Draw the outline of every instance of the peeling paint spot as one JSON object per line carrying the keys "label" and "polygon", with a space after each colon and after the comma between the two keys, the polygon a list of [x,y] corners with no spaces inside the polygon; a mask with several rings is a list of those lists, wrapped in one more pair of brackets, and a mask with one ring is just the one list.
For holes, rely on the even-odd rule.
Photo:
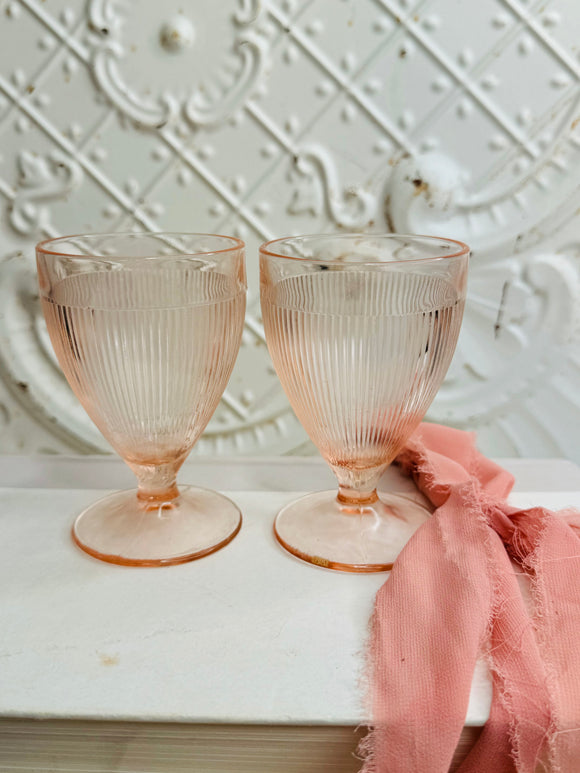
{"label": "peeling paint spot", "polygon": [[106,667],[114,666],[119,664],[119,657],[115,655],[100,654],[99,656],[101,664]]}
{"label": "peeling paint spot", "polygon": [[416,178],[412,180],[412,182],[415,188],[413,195],[416,196],[420,195],[422,193],[428,193],[429,189],[429,184],[420,178]]}

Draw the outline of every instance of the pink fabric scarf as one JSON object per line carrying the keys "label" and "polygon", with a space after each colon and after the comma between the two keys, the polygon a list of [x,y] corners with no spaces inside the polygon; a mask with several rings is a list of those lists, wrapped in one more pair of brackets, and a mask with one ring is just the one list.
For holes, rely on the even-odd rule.
{"label": "pink fabric scarf", "polygon": [[[371,626],[369,673],[374,728],[363,742],[364,773],[447,773],[464,724],[476,656],[486,652],[493,676],[493,697],[490,717],[477,742],[459,769],[463,773],[580,773],[580,539],[571,527],[580,525],[580,513],[554,514],[540,507],[522,511],[505,503],[514,481],[510,474],[477,452],[472,434],[423,423],[396,461],[415,478],[417,485],[437,509],[430,520],[419,529],[401,553],[388,579],[377,594]],[[517,573],[529,577],[532,605],[526,603],[518,585]]]}

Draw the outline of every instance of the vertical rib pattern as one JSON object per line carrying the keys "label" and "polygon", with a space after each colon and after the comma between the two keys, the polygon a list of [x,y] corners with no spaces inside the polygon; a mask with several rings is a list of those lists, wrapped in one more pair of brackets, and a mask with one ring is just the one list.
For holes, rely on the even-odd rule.
{"label": "vertical rib pattern", "polygon": [[388,270],[331,270],[287,277],[273,286],[263,286],[262,305],[267,341],[275,367],[293,408],[307,432],[330,464],[364,469],[388,463],[424,415],[445,375],[454,351],[460,327],[464,303],[450,283],[432,273]]}
{"label": "vertical rib pattern", "polygon": [[47,325],[56,354],[67,379],[89,415],[103,434],[126,460],[139,464],[155,464],[187,453],[212,416],[230,376],[239,347],[245,308],[245,294],[227,275],[170,264],[161,268],[83,273],[67,277],[55,286],[51,297],[42,299]]}

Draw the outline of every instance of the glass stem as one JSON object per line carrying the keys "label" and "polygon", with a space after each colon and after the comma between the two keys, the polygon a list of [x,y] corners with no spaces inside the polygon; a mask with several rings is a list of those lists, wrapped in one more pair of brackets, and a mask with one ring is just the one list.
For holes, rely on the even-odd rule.
{"label": "glass stem", "polygon": [[358,510],[362,506],[370,505],[378,501],[378,496],[376,488],[381,475],[385,468],[385,464],[375,468],[357,469],[336,466],[332,467],[338,480],[339,488],[336,501],[348,512],[353,508],[353,512]]}
{"label": "glass stem", "polygon": [[138,488],[137,497],[140,501],[157,505],[175,500],[179,496],[179,492],[176,482],[177,472],[181,464],[176,465],[175,460],[163,464],[149,465],[129,464],[138,478]]}

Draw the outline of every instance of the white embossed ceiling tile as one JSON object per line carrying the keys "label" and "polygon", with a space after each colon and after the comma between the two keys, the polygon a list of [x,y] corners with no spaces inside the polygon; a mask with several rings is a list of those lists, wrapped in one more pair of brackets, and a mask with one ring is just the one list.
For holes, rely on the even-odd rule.
{"label": "white embossed ceiling tile", "polygon": [[215,192],[203,177],[192,171],[187,163],[172,159],[164,164],[154,185],[147,186],[139,196],[143,203],[142,208],[146,211],[158,228],[171,231],[206,231],[208,222],[207,209],[215,200]]}
{"label": "white embossed ceiling tile", "polygon": [[426,42],[436,52],[435,56],[445,61],[449,68],[461,80],[465,71],[477,71],[482,64],[496,56],[518,30],[518,16],[510,10],[511,0],[488,0],[478,3],[457,1],[434,0],[424,4],[411,17],[411,23],[418,36]]}
{"label": "white embossed ceiling tile", "polygon": [[154,185],[173,160],[173,155],[155,133],[144,131],[133,131],[126,118],[112,111],[106,119],[85,145],[84,153],[101,175],[112,181],[121,193],[128,197],[134,205],[138,204],[152,185]]}
{"label": "white embossed ceiling tile", "polygon": [[577,89],[577,79],[580,74],[580,63],[568,63],[568,58],[545,34],[541,37],[532,29],[523,30],[506,45],[481,73],[481,81],[493,103],[504,119],[507,129],[521,145],[524,152],[531,158],[537,157],[540,151],[546,149],[553,138],[553,130],[561,117],[561,112],[570,107],[570,99]]}
{"label": "white embossed ceiling tile", "polygon": [[520,6],[518,12],[529,26],[548,36],[552,43],[557,43],[561,52],[566,54],[570,62],[578,61],[580,46],[578,38],[578,24],[576,18],[578,7],[576,0],[558,0],[558,2],[539,4],[534,4],[529,10]]}
{"label": "white embossed ceiling tile", "polygon": [[[187,4],[177,0],[165,0],[161,3],[149,4],[145,10],[140,3],[128,3],[115,14],[111,2],[93,2],[95,17],[98,11],[100,16],[109,27],[107,38],[122,41],[124,55],[116,59],[115,66],[119,81],[124,82],[145,101],[164,102],[174,108],[187,105],[192,95],[204,89],[209,99],[214,88],[219,99],[223,90],[217,79],[229,68],[232,73],[239,69],[239,55],[231,49],[241,26],[232,23],[232,15],[236,9],[231,2],[217,3],[213,0],[196,0]],[[118,88],[117,84],[107,84],[107,88]]]}
{"label": "white embossed ceiling tile", "polygon": [[295,29],[299,47],[317,62],[324,61],[323,70],[329,69],[337,84],[344,81],[381,47],[384,37],[389,31],[389,24],[381,3],[374,0],[362,0],[358,2],[336,2],[330,8],[326,0],[315,0],[310,3],[303,3],[292,17],[292,25]]}
{"label": "white embossed ceiling tile", "polygon": [[[264,177],[268,175],[276,160],[277,152],[272,153],[269,146],[272,138],[269,133],[256,118],[251,108],[244,110],[238,110],[226,121],[212,130],[202,130],[196,135],[195,150],[202,159],[206,172],[219,182],[223,200],[222,210],[216,213],[209,203],[206,209],[206,217],[214,219],[218,228],[223,223],[227,208],[235,208],[238,202],[244,200]],[[260,224],[268,212],[262,208],[251,211],[246,207],[249,223],[255,222],[258,229],[263,228]]]}
{"label": "white embossed ceiling tile", "polygon": [[[37,81],[36,87],[40,93],[49,93],[49,99],[43,108],[38,120],[46,120],[56,143],[74,152],[74,149],[83,147],[84,143],[108,116],[110,111],[106,101],[94,94],[94,86],[91,76],[84,63],[80,63],[76,57],[62,49],[49,64]],[[54,130],[61,133],[62,139],[55,137]]]}
{"label": "white embossed ceiling tile", "polygon": [[239,360],[225,396],[196,453],[284,453],[301,446],[305,436],[287,405],[266,353],[257,294],[257,243],[287,233],[373,228],[455,235],[473,245],[469,303],[455,361],[429,418],[479,430],[482,447],[490,453],[580,456],[579,254],[580,66],[577,37],[579,7],[574,0],[485,0],[479,3],[445,0],[212,0],[116,3],[110,0],[3,0],[0,4],[0,192],[5,210],[0,233],[2,285],[0,412],[2,450],[108,449],[70,394],[50,349],[36,299],[33,246],[40,237],[86,230],[181,229],[231,232],[247,240],[250,287],[247,318]]}
{"label": "white embossed ceiling tile", "polygon": [[282,40],[272,48],[269,59],[271,70],[269,74],[267,94],[261,95],[254,111],[256,119],[261,121],[267,131],[284,146],[293,142],[306,131],[328,101],[330,95],[319,95],[313,87],[325,74],[325,68],[293,41],[293,31],[283,35]]}
{"label": "white embossed ceiling tile", "polygon": [[[391,136],[398,146],[410,153],[433,150],[436,145],[432,138],[431,121],[448,97],[452,82],[427,50],[399,26],[380,52],[358,74],[357,83],[367,100],[382,118],[382,125],[385,135]],[[418,134],[420,138],[418,146],[413,134]]]}
{"label": "white embossed ceiling tile", "polygon": [[[345,93],[334,100],[311,128],[306,139],[298,145],[296,162],[291,172],[292,194],[288,204],[288,212],[292,215],[308,214],[312,216],[329,215],[336,224],[347,230],[363,230],[376,226],[377,222],[383,227],[383,215],[380,203],[386,168],[396,146],[390,142],[377,121]],[[321,224],[322,231],[327,227]]]}
{"label": "white embossed ceiling tile", "polygon": [[[19,234],[26,235],[36,231],[38,216],[38,202],[34,201],[36,185],[49,185],[57,179],[56,170],[56,162],[51,162],[50,158],[54,151],[54,146],[46,135],[31,125],[27,118],[20,113],[12,110],[0,124],[0,177],[2,181],[3,209],[7,215],[12,231],[6,234],[8,240]],[[26,146],[22,151],[23,133],[26,133]],[[26,180],[30,181],[29,191],[23,184]]]}
{"label": "white embossed ceiling tile", "polygon": [[[0,48],[0,72],[3,78],[10,79],[15,86],[15,80],[20,81],[27,86],[31,84],[35,76],[42,71],[47,62],[51,59],[58,44],[58,39],[46,25],[39,24],[37,16],[17,0],[3,3],[0,7],[2,14],[0,25],[3,44]],[[17,39],[19,43],[17,47],[9,43]]]}
{"label": "white embossed ceiling tile", "polygon": [[262,180],[248,198],[248,202],[254,207],[264,202],[268,204],[267,223],[268,230],[275,235],[302,232],[322,231],[329,227],[329,222],[319,170],[305,169],[300,165],[295,165],[292,156],[285,150],[281,158],[272,168],[267,177]]}

